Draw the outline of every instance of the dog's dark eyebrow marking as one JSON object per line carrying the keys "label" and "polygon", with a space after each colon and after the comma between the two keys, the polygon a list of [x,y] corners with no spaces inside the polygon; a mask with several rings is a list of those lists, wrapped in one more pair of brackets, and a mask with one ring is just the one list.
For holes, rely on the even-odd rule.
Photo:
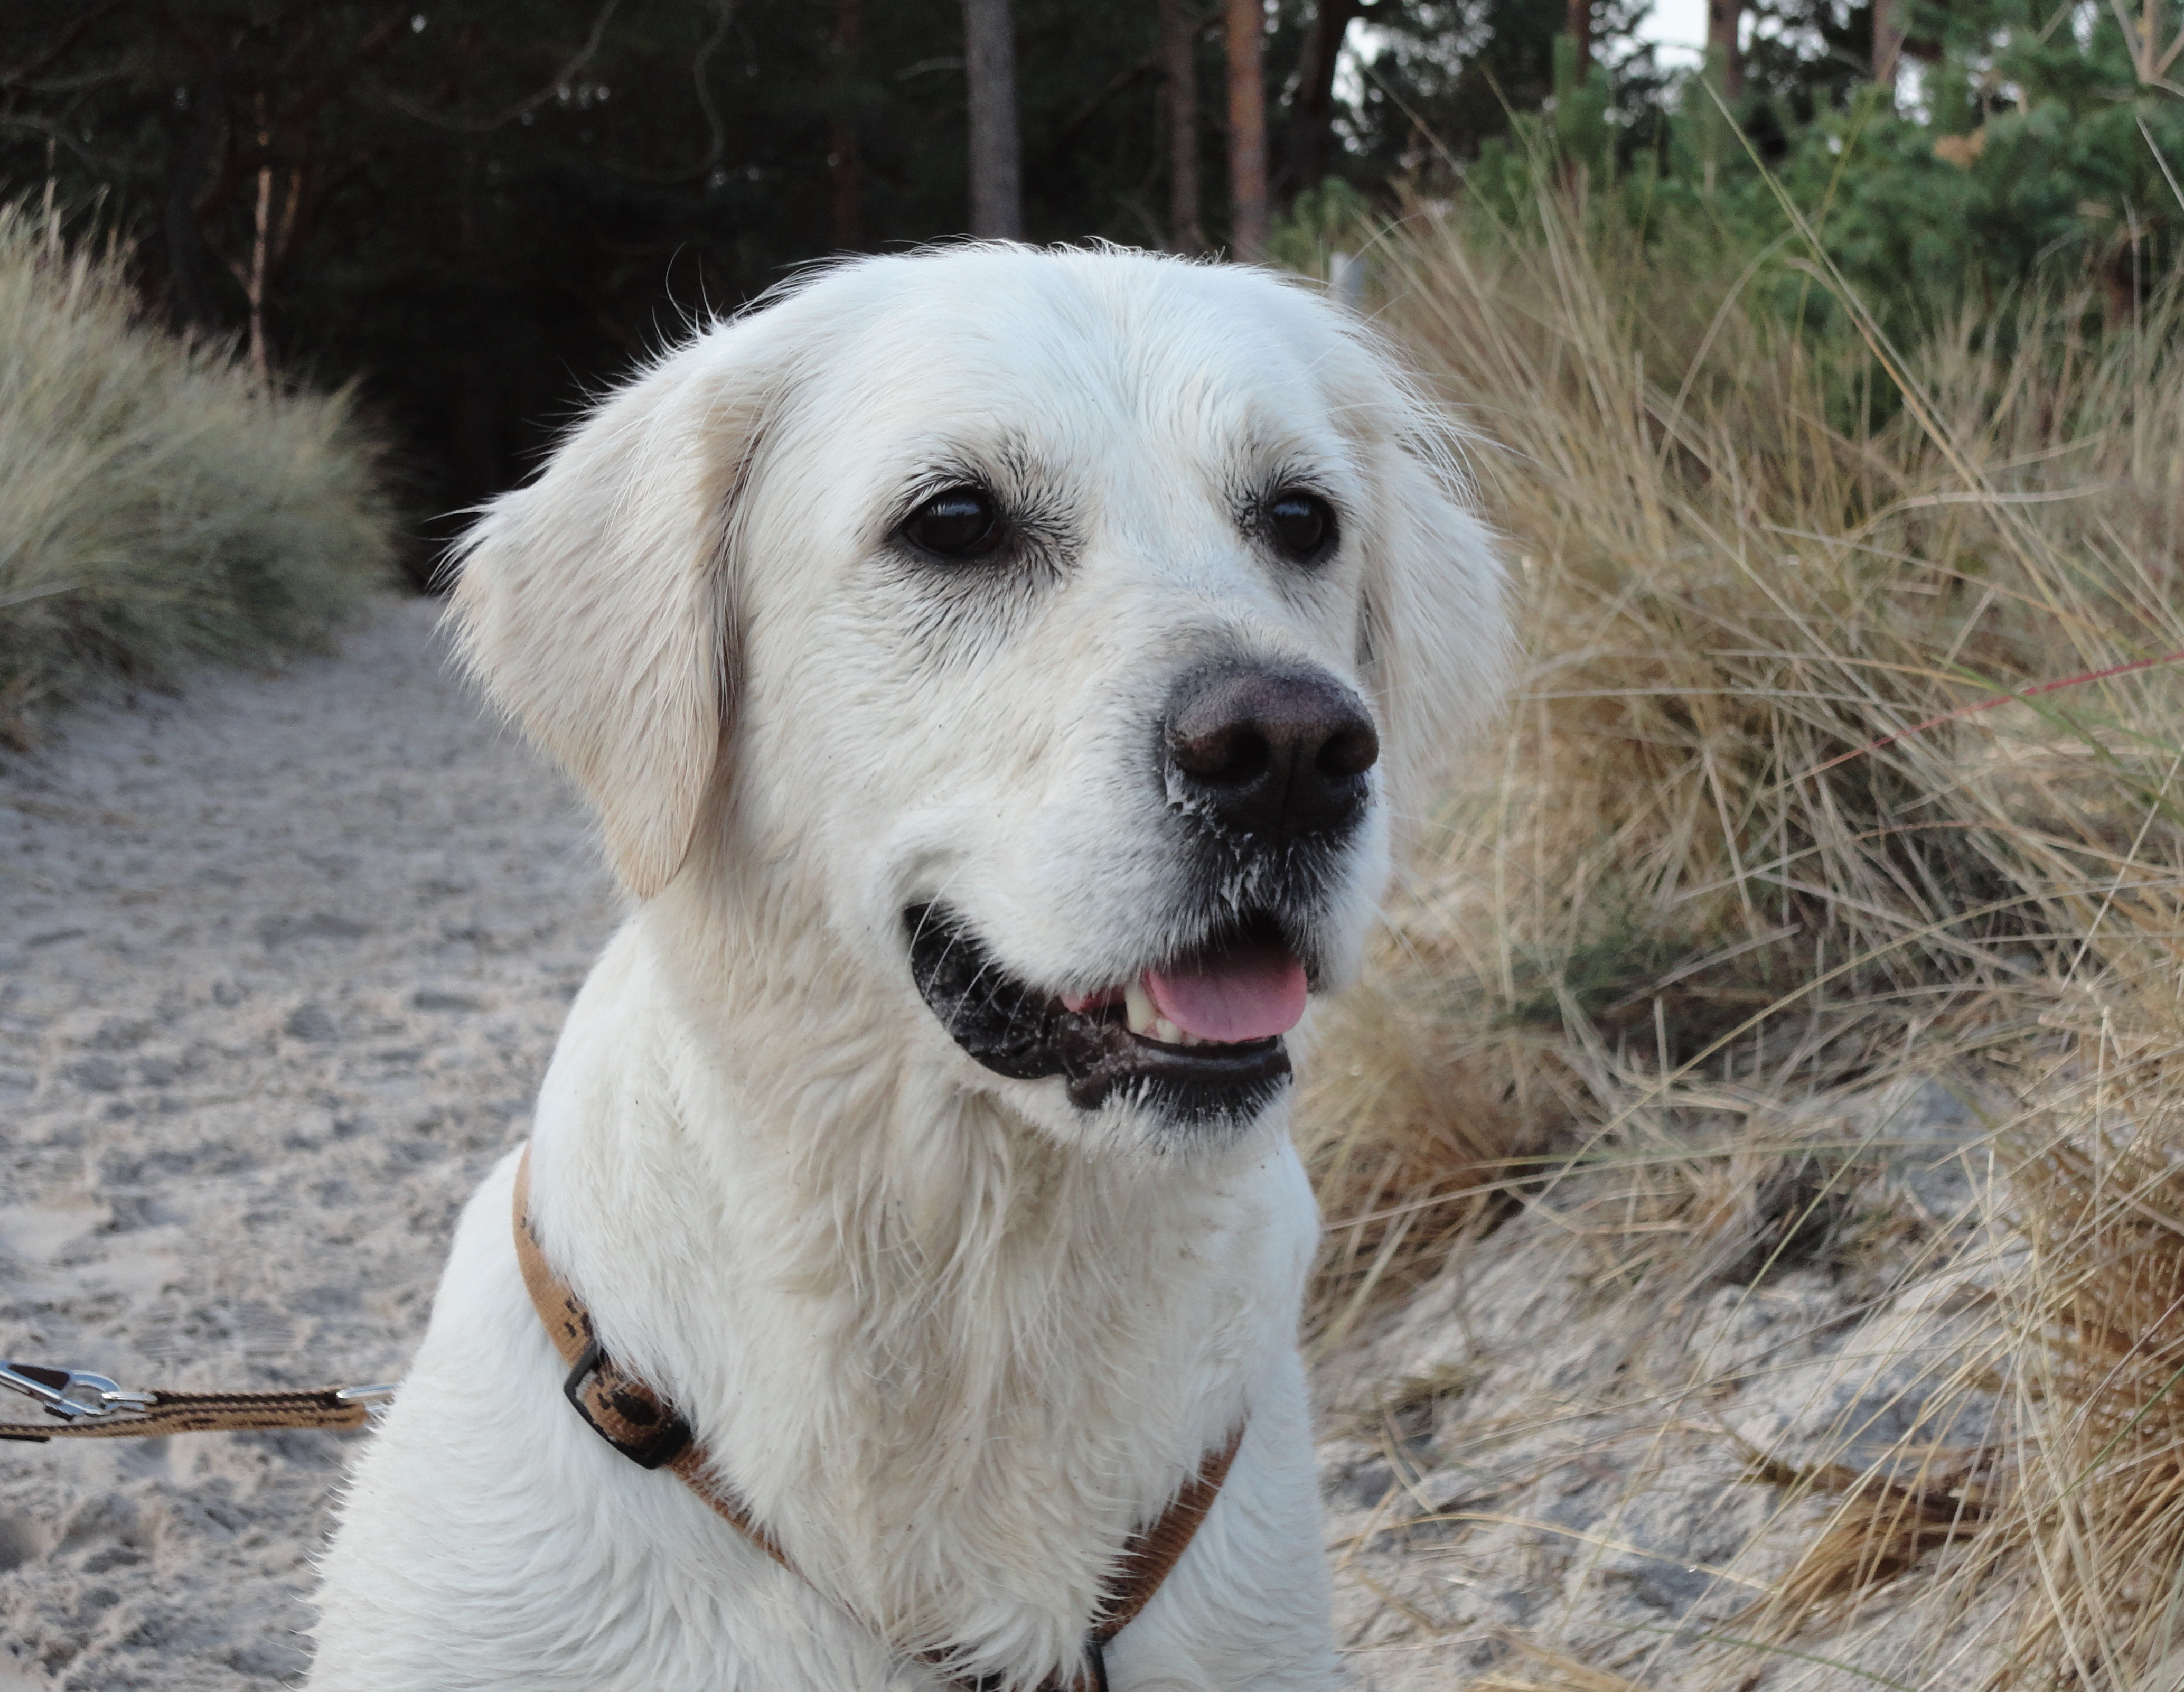
{"label": "dog's dark eyebrow marking", "polygon": [[1219,444],[1221,457],[1230,468],[1223,489],[1232,509],[1240,514],[1250,509],[1251,501],[1268,500],[1277,492],[1294,487],[1324,498],[1343,517],[1350,516],[1351,494],[1357,481],[1356,468],[1343,451],[1329,452],[1324,444],[1313,444],[1312,432],[1260,417],[1242,421]]}
{"label": "dog's dark eyebrow marking", "polygon": [[1348,500],[1337,486],[1339,478],[1327,474],[1323,466],[1296,458],[1286,458],[1277,461],[1269,472],[1254,478],[1249,484],[1249,497],[1264,500],[1282,491],[1299,489],[1323,497],[1340,510],[1346,506]]}
{"label": "dog's dark eyebrow marking", "polygon": [[964,442],[949,444],[927,455],[911,475],[889,506],[884,527],[889,533],[925,500],[953,487],[974,486],[990,493],[1013,518],[1059,521],[1066,516],[1069,493],[1067,477],[1018,436],[1011,435],[983,445]]}
{"label": "dog's dark eyebrow marking", "polygon": [[994,496],[998,503],[1008,504],[994,476],[982,465],[968,455],[935,459],[919,469],[888,505],[882,524],[883,532],[892,534],[922,503],[949,489],[965,486],[977,488]]}

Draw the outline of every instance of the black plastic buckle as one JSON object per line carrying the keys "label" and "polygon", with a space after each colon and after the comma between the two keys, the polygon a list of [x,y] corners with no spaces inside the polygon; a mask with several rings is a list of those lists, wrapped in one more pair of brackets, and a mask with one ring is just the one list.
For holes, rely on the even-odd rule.
{"label": "black plastic buckle", "polygon": [[691,1432],[687,1422],[653,1399],[617,1399],[613,1406],[627,1422],[639,1425],[657,1417],[657,1426],[642,1440],[626,1440],[604,1427],[594,1416],[582,1393],[586,1382],[599,1369],[604,1354],[596,1337],[585,1348],[566,1378],[563,1393],[588,1425],[619,1454],[647,1470],[657,1469],[671,1462],[690,1442]]}

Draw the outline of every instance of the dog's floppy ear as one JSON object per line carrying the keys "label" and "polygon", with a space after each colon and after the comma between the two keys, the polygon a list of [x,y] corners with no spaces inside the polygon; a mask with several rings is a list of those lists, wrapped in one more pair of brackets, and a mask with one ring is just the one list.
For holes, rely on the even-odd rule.
{"label": "dog's floppy ear", "polygon": [[1415,412],[1378,444],[1377,531],[1367,558],[1359,667],[1382,725],[1383,757],[1391,801],[1400,823],[1416,824],[1464,747],[1465,735],[1481,724],[1497,701],[1507,673],[1511,637],[1504,595],[1504,568],[1492,534],[1472,507],[1470,492],[1430,418]]}
{"label": "dog's floppy ear", "polygon": [[768,382],[740,343],[758,338],[747,322],[725,327],[669,357],[608,399],[572,430],[534,483],[494,500],[460,546],[449,613],[461,661],[496,702],[571,774],[597,807],[613,868],[634,896],[648,899],[665,887],[684,860],[718,756],[729,688],[727,570],[733,510]]}

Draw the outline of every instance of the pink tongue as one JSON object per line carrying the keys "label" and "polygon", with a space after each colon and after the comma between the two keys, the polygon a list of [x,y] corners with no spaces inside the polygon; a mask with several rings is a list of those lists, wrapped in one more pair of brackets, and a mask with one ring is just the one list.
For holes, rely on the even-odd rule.
{"label": "pink tongue", "polygon": [[1204,1040],[1231,1043],[1268,1038],[1293,1028],[1304,1012],[1307,990],[1304,969],[1293,953],[1278,942],[1253,942],[1181,959],[1165,969],[1147,969],[1144,982],[1160,1014],[1187,1033]]}

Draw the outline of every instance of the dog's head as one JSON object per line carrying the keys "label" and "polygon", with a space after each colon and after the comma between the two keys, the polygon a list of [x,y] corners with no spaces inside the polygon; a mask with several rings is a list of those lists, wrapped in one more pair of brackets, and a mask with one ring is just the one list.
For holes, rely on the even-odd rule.
{"label": "dog's head", "polygon": [[1260,273],[1134,254],[978,246],[843,265],[672,352],[592,412],[532,485],[495,503],[467,542],[454,610],[471,667],[596,802],[616,872],[639,900],[737,857],[777,864],[922,1052],[1064,1138],[1169,1143],[1181,1129],[1232,1136],[1283,1092],[1290,1069],[1283,1038],[1317,993],[1351,974],[1386,873],[1393,819],[1412,814],[1498,680],[1506,629],[1490,538],[1462,500],[1437,422],[1358,325],[1303,288]]}

